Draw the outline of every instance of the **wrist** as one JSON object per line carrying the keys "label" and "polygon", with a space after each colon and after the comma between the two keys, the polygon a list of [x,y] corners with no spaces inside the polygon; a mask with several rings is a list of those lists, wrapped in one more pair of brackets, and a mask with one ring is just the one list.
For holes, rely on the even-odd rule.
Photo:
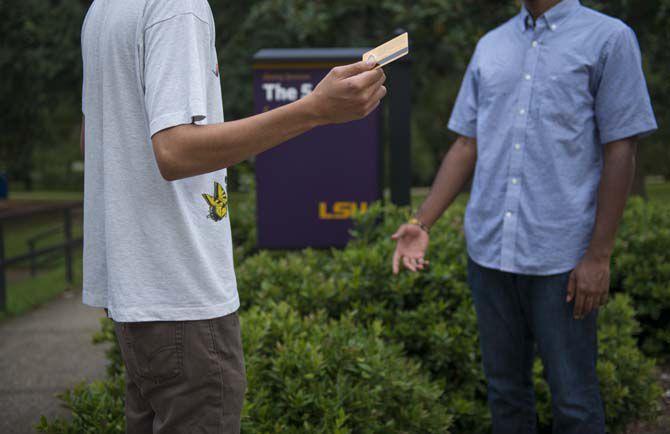
{"label": "wrist", "polygon": [[430,227],[422,222],[419,218],[415,216],[409,219],[408,224],[415,225],[417,226],[427,234],[431,233],[430,232]]}
{"label": "wrist", "polygon": [[296,104],[300,106],[302,115],[306,122],[309,129],[311,129],[325,125],[328,123],[320,107],[320,105],[314,92],[296,101]]}
{"label": "wrist", "polygon": [[584,256],[585,259],[601,263],[610,263],[612,254],[612,249],[604,248],[589,248]]}

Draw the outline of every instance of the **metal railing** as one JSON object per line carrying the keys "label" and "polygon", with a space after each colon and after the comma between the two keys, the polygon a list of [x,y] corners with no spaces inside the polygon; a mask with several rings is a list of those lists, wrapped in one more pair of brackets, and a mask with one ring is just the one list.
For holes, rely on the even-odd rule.
{"label": "metal railing", "polygon": [[[0,312],[6,311],[6,271],[9,266],[28,261],[31,265],[31,274],[38,258],[45,255],[49,255],[59,251],[63,252],[65,260],[65,276],[67,285],[72,285],[74,280],[73,265],[73,252],[75,248],[81,245],[83,241],[81,237],[73,238],[72,228],[73,211],[82,209],[82,201],[70,201],[66,202],[47,203],[39,202],[22,203],[11,207],[7,203],[0,205]],[[56,212],[62,212],[64,242],[40,248],[35,248],[35,237],[29,240],[29,249],[27,253],[5,259],[4,238],[4,229],[5,223],[11,220],[27,219],[37,215]],[[51,229],[50,235],[55,231]]]}

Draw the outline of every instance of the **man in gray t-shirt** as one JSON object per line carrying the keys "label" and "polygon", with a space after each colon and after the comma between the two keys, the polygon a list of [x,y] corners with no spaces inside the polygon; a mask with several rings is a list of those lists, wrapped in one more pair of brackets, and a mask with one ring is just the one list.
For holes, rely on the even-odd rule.
{"label": "man in gray t-shirt", "polygon": [[237,432],[245,385],[243,361],[236,310],[240,307],[233,264],[226,184],[226,168],[320,125],[345,122],[364,117],[375,109],[385,94],[384,73],[363,62],[333,69],[312,94],[294,103],[251,118],[224,123],[213,17],[207,0],[97,0],[90,6],[82,30],[82,50],[84,67],[82,148],[85,152],[84,303],[107,309],[115,324],[127,372],[127,432]]}

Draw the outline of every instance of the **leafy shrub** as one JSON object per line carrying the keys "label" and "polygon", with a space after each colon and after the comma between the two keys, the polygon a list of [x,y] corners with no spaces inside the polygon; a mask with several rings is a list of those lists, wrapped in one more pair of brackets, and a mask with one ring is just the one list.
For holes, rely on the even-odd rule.
{"label": "leafy shrub", "polygon": [[[253,308],[242,316],[247,373],[249,385],[243,415],[243,432],[250,433],[390,433],[448,433],[450,418],[447,410],[439,404],[440,387],[430,381],[417,363],[406,359],[398,345],[392,345],[383,340],[381,322],[373,323],[370,328],[360,328],[348,315],[339,320],[330,320],[318,312],[303,318],[287,305],[270,303],[261,308]],[[114,375],[107,381],[80,385],[63,395],[64,404],[72,411],[72,421],[57,420],[50,422],[43,417],[38,427],[39,431],[55,434],[86,433],[122,433],[124,429],[123,410],[123,375]],[[102,333],[98,340],[116,342],[112,334]]]}
{"label": "leafy shrub", "polygon": [[642,325],[641,346],[646,353],[662,359],[670,359],[670,206],[656,203],[647,203],[638,198],[632,200],[626,210],[615,249],[612,280],[615,291],[623,292],[631,295]]}
{"label": "leafy shrub", "polygon": [[83,383],[77,386],[72,390],[60,395],[63,405],[71,411],[71,420],[59,419],[49,422],[43,415],[36,429],[40,432],[55,434],[121,434],[125,432],[124,406],[124,381],[122,376],[116,375],[104,381],[97,381],[89,384]]}
{"label": "leafy shrub", "polygon": [[[244,260],[238,271],[249,388],[243,418],[245,432],[443,432],[452,418],[452,432],[485,433],[489,427],[485,383],[480,365],[476,320],[466,279],[466,262],[462,225],[463,207],[453,208],[432,230],[431,267],[426,273],[390,276],[390,254],[394,246],[389,236],[406,216],[406,210],[376,206],[359,218],[352,242],[344,250],[289,252],[261,252]],[[600,359],[598,369],[610,432],[621,432],[629,422],[656,416],[660,393],[652,374],[653,364],[636,347],[637,324],[631,302],[644,300],[633,290],[630,298],[619,293],[599,314]],[[614,281],[645,282],[616,271],[621,262],[624,270],[638,270],[624,260],[640,231],[629,226],[630,219],[642,220],[633,213],[647,213],[634,203],[628,213],[618,248]],[[80,417],[76,422],[86,430],[85,420],[96,424],[103,412],[96,404],[103,402],[98,392],[101,383],[95,383],[93,392],[81,387],[72,392],[70,401],[80,403],[72,412],[92,411],[90,417]],[[544,430],[551,422],[550,395],[539,363],[534,367],[539,419]],[[112,381],[118,381],[121,366],[117,348],[110,351]],[[42,422],[45,432],[68,433],[69,425],[59,421],[50,424]],[[98,340],[116,342],[111,328],[106,326]],[[645,257],[638,259],[654,270],[663,259]],[[108,426],[114,426],[117,410],[109,410]],[[430,378],[430,383],[419,372],[419,365]],[[108,400],[106,404],[120,406],[120,401]],[[657,213],[648,218],[657,225]],[[660,250],[653,255],[663,257]]]}
{"label": "leafy shrub", "polygon": [[93,335],[93,344],[108,344],[109,346],[106,351],[106,355],[108,363],[107,370],[107,375],[110,377],[120,376],[124,373],[123,362],[120,349],[117,342],[112,320],[105,318],[100,319],[101,330]]}
{"label": "leafy shrub", "polygon": [[[454,431],[471,433],[486,432],[488,428],[485,383],[481,369],[475,315],[466,281],[466,261],[462,225],[462,208],[452,209],[432,230],[432,246],[428,256],[431,261],[431,269],[421,274],[404,273],[396,277],[390,275],[390,254],[394,246],[388,236],[406,216],[398,209],[373,207],[369,213],[359,218],[359,225],[354,232],[355,238],[345,250],[315,251],[279,255],[262,252],[246,261],[238,272],[244,307],[263,306],[272,300],[287,302],[304,315],[321,309],[334,319],[347,312],[362,326],[381,320],[383,336],[390,341],[402,344],[407,354],[419,361],[444,388],[442,400],[454,417]],[[653,417],[659,390],[653,385],[652,364],[636,349],[634,336],[637,326],[628,299],[616,298],[602,313],[600,321],[601,352],[599,370],[608,413],[608,425],[611,431],[622,430],[630,420]],[[549,393],[542,386],[541,369],[537,373],[540,420],[547,422],[550,417]]]}
{"label": "leafy shrub", "polygon": [[245,258],[256,251],[256,199],[253,175],[243,170],[239,175],[238,186],[239,191],[231,193],[229,205],[230,209],[231,228],[234,250],[234,256],[236,264],[240,264]]}
{"label": "leafy shrub", "polygon": [[399,346],[389,344],[382,339],[382,325],[378,321],[367,328],[361,328],[347,315],[338,320],[329,320],[320,312],[302,318],[286,304],[270,305],[253,308],[243,316],[243,334],[248,371],[248,392],[243,419],[243,432],[311,433],[447,433],[450,422],[447,410],[437,403],[442,390],[437,385],[430,383],[418,364],[405,359]]}

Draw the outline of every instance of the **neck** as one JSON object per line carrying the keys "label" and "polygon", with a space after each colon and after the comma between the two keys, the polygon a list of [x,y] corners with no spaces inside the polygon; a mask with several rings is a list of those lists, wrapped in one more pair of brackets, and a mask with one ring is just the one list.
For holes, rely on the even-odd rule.
{"label": "neck", "polygon": [[553,7],[562,0],[524,0],[525,6],[534,19],[541,17],[544,13]]}

